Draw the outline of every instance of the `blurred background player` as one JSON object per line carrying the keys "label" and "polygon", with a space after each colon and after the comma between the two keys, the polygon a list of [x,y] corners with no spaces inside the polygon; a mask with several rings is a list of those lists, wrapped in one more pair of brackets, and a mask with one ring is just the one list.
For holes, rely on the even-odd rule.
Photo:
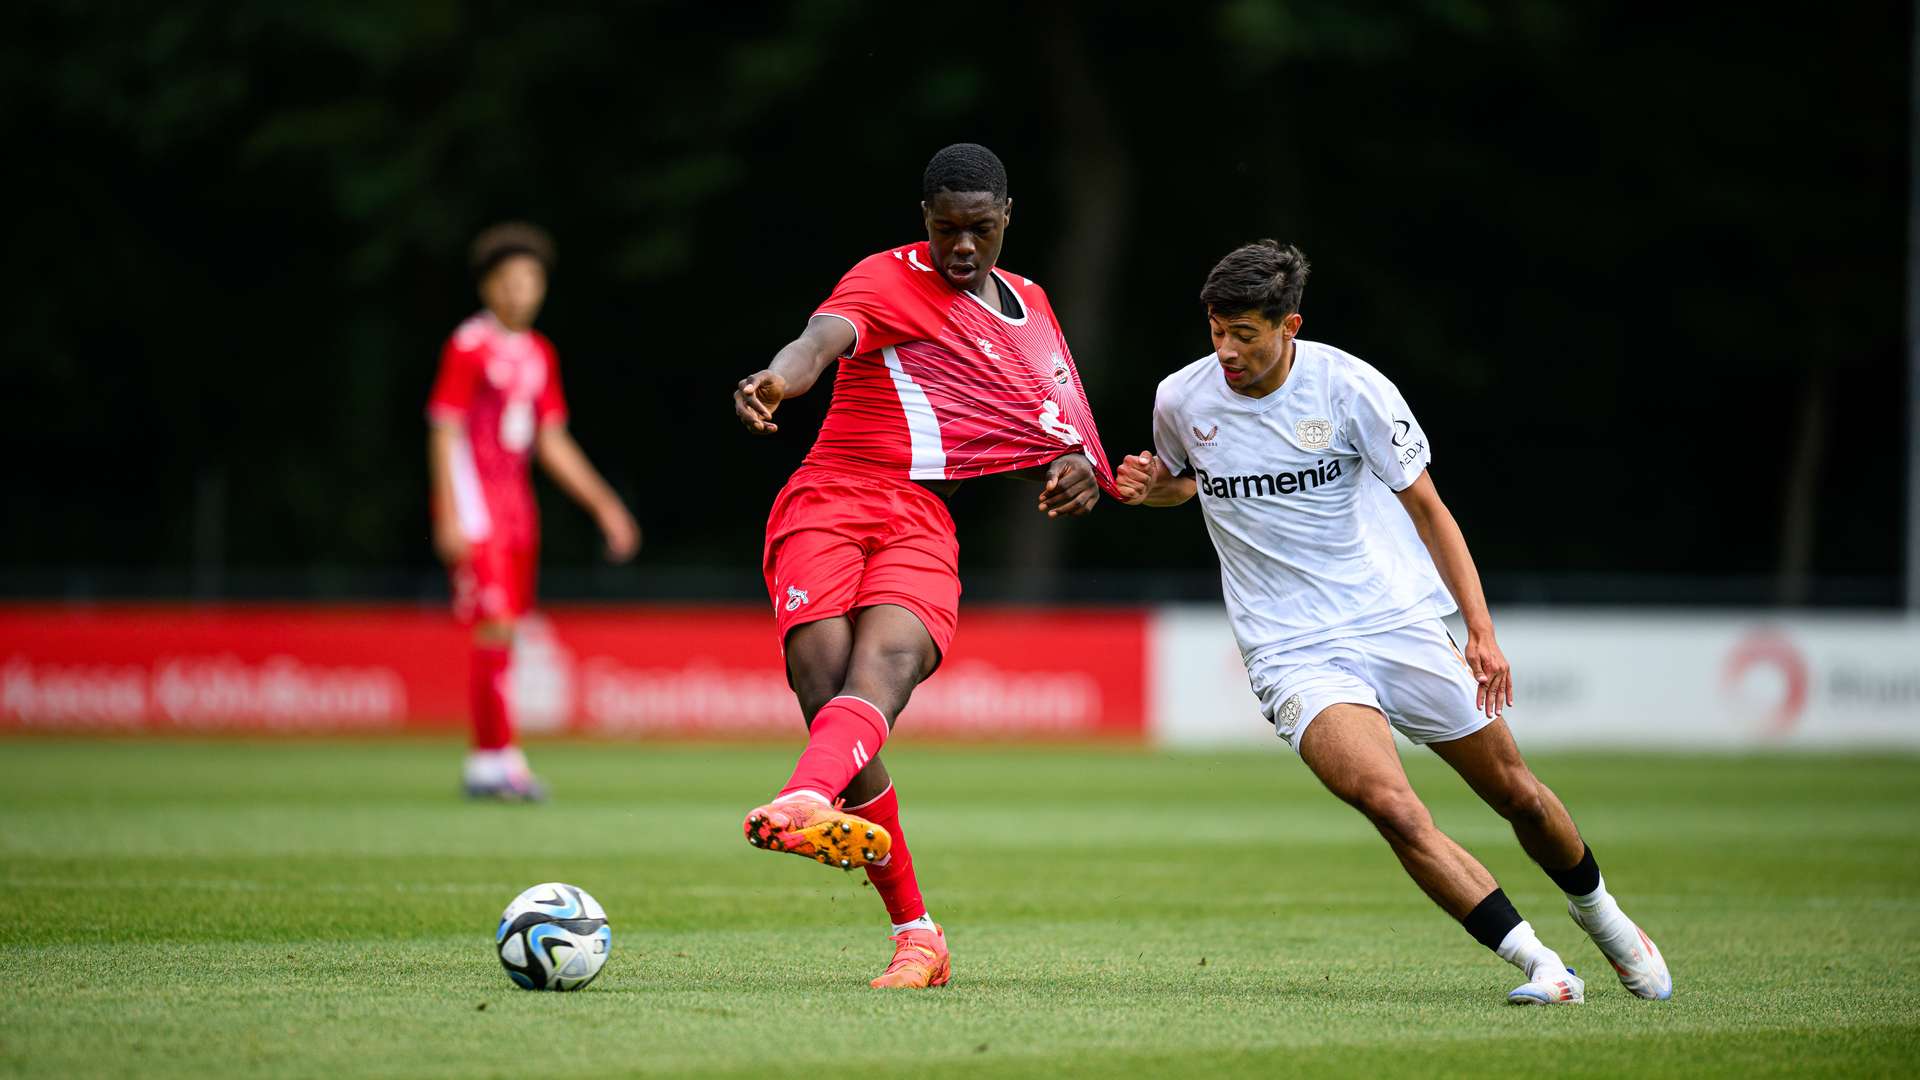
{"label": "blurred background player", "polygon": [[1004,165],[984,146],[957,143],[934,154],[923,174],[921,210],[929,239],[869,256],[846,273],[799,338],[782,348],[767,368],[739,382],[733,399],[737,418],[753,432],[771,434],[779,402],[806,392],[830,363],[841,360],[829,410],[810,453],[777,498],[767,525],[764,570],[791,684],[809,726],[809,744],[775,800],[750,812],[743,827],[751,843],[845,868],[865,866],[893,921],[894,959],[874,987],[935,987],[949,981],[950,959],[943,931],[927,914],[900,824],[898,798],[878,753],[915,687],[933,673],[956,633],[959,593],[957,536],[945,501],[962,479],[1010,472],[1044,482],[1037,508],[1050,517],[1090,512],[1109,473],[1083,389],[1047,296],[1032,280],[995,269],[1012,209]]}
{"label": "blurred background player", "polygon": [[446,343],[428,405],[433,537],[436,551],[452,573],[456,617],[473,626],[470,694],[472,741],[464,769],[464,789],[469,796],[531,801],[545,797],[515,740],[508,676],[515,621],[529,610],[534,599],[538,546],[538,512],[527,465],[535,455],[554,482],[593,516],[604,535],[609,559],[621,563],[636,554],[641,536],[631,515],[569,434],[554,345],[532,326],[543,304],[556,250],[550,236],[539,227],[514,221],[482,231],[472,245],[470,264],[484,308],[460,324]]}
{"label": "blurred background player", "polygon": [[[1510,823],[1522,847],[1566,894],[1571,917],[1595,941],[1629,991],[1641,998],[1668,998],[1673,984],[1658,949],[1609,895],[1593,857],[1566,809],[1523,761],[1501,712],[1513,699],[1511,668],[1498,644],[1477,571],[1463,535],[1427,473],[1432,454],[1425,434],[1395,386],[1375,368],[1341,350],[1296,338],[1302,321],[1298,309],[1309,267],[1299,249],[1269,240],[1235,249],[1214,267],[1202,291],[1215,350],[1162,381],[1152,415],[1156,451],[1125,458],[1117,482],[1124,502],[1176,506],[1199,494],[1206,525],[1218,553],[1227,608],[1254,691],[1276,731],[1331,791],[1369,817],[1421,889],[1483,945],[1525,972],[1527,981],[1507,995],[1515,1005],[1579,1003],[1585,984],[1540,940],[1481,863],[1439,829],[1407,781],[1391,730],[1429,747]],[[1469,632],[1463,658],[1440,619],[1458,606]]]}

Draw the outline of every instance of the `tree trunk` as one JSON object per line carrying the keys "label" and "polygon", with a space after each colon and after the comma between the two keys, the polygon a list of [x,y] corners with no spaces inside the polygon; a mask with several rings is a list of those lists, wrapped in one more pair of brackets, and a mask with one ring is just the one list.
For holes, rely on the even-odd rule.
{"label": "tree trunk", "polygon": [[1788,474],[1781,529],[1781,553],[1776,585],[1776,602],[1789,606],[1805,605],[1811,597],[1812,567],[1818,517],[1819,476],[1826,446],[1828,379],[1827,368],[1816,362],[1808,371]]}
{"label": "tree trunk", "polygon": [[[1073,3],[1055,2],[1047,7],[1052,32],[1039,39],[1047,46],[1046,67],[1052,73],[1051,94],[1063,136],[1054,172],[1065,194],[1066,223],[1058,250],[1062,253],[1046,283],[1084,381],[1094,385],[1106,363],[1120,245],[1131,199],[1131,169],[1110,103],[1097,83],[1089,60],[1082,17]],[[1008,549],[1003,560],[1014,598],[1039,602],[1058,595],[1065,530],[1076,526],[1035,512],[1033,492],[1024,488],[1009,503]]]}

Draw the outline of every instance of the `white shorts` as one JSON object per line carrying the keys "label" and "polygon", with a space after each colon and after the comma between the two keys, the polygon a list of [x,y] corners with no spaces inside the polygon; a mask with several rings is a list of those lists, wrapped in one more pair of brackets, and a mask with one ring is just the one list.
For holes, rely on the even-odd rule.
{"label": "white shorts", "polygon": [[1247,667],[1252,688],[1279,737],[1298,753],[1301,736],[1318,713],[1335,704],[1350,703],[1374,708],[1384,713],[1394,728],[1416,744],[1451,741],[1469,735],[1492,722],[1475,704],[1477,681],[1440,620],[1436,618],[1393,630],[1327,641],[1257,658]]}

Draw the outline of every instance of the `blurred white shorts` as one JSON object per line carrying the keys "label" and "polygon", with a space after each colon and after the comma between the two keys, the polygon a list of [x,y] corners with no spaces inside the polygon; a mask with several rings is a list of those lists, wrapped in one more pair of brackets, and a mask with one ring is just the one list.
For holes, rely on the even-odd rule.
{"label": "blurred white shorts", "polygon": [[1300,736],[1319,713],[1334,704],[1353,703],[1383,712],[1394,728],[1415,744],[1452,741],[1477,731],[1492,721],[1474,705],[1477,682],[1442,621],[1436,618],[1385,632],[1332,640],[1255,658],[1247,667],[1252,688],[1279,737],[1298,753]]}

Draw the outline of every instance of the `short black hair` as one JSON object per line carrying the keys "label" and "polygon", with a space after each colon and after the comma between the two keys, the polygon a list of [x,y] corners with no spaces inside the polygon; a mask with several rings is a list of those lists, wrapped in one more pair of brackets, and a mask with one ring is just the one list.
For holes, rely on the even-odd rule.
{"label": "short black hair", "polygon": [[1283,245],[1272,239],[1265,239],[1236,249],[1219,261],[1209,274],[1199,297],[1210,311],[1223,315],[1232,315],[1257,310],[1269,323],[1275,323],[1298,311],[1310,266],[1304,254],[1292,244]]}
{"label": "short black hair", "polygon": [[475,281],[483,280],[499,263],[514,255],[532,255],[550,275],[555,267],[557,254],[553,238],[545,229],[524,221],[511,221],[494,225],[481,232],[474,240],[470,249],[469,266]]}
{"label": "short black hair", "polygon": [[926,202],[942,191],[959,193],[988,192],[996,202],[1004,202],[1008,194],[1008,180],[1004,164],[990,149],[976,143],[957,143],[943,148],[932,157],[923,174],[922,197]]}

